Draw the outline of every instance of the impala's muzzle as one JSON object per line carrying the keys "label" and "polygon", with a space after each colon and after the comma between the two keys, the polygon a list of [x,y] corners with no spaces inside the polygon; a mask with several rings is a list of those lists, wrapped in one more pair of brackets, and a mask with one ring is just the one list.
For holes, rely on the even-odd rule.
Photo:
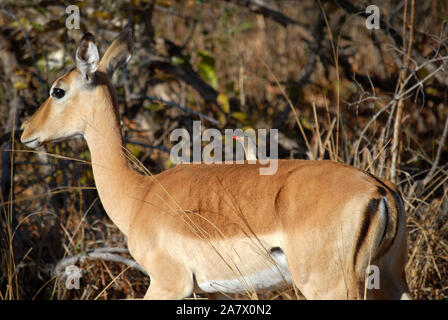
{"label": "impala's muzzle", "polygon": [[25,140],[21,139],[21,142],[25,144],[27,147],[31,148],[35,149],[33,148],[37,148],[42,145],[41,144],[38,140],[38,138],[36,138],[29,140]]}
{"label": "impala's muzzle", "polygon": [[23,131],[20,139],[23,144],[30,148],[36,148],[40,146],[41,144],[38,137],[36,137],[30,136],[29,131],[27,126],[28,124],[28,120],[22,124],[21,128]]}

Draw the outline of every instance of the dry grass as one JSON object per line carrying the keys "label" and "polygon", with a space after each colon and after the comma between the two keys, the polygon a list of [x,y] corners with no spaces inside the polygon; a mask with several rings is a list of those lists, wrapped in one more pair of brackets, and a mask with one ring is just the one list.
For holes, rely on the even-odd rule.
{"label": "dry grass", "polygon": [[[279,128],[287,140],[299,145],[290,149],[281,146],[280,157],[331,159],[351,164],[386,178],[391,176],[391,150],[395,117],[393,85],[398,84],[397,74],[406,56],[402,48],[393,47],[385,37],[376,34],[378,46],[364,29],[362,19],[340,22],[342,12],[322,1],[322,7],[326,15],[321,54],[306,85],[299,87],[293,85],[307,65],[311,52],[299,28],[283,26],[231,4],[192,6],[192,1],[172,1],[172,8],[176,14],[170,14],[159,6],[153,19],[156,34],[182,45],[192,28],[180,15],[198,19],[193,35],[184,50],[196,70],[201,60],[200,51],[205,51],[216,60],[217,91],[226,93],[230,100],[238,100],[239,111],[246,115],[244,121],[230,117],[226,127],[270,128],[287,107],[294,111],[280,123]],[[142,272],[123,262],[131,257],[125,252],[113,248],[125,248],[125,238],[106,216],[94,187],[86,145],[80,141],[71,141],[47,146],[45,152],[30,152],[16,141],[12,141],[7,150],[13,150],[13,165],[7,167],[13,178],[9,186],[10,199],[0,199],[2,230],[1,238],[0,299],[114,299],[143,297],[150,281]],[[443,135],[447,116],[445,88],[435,81],[426,67],[410,59],[410,79],[402,89],[413,89],[401,97],[403,108],[399,148],[401,161],[398,166],[397,181],[405,202],[409,235],[409,260],[406,271],[412,297],[418,299],[448,299],[448,174],[446,145],[442,145],[439,160],[436,156]],[[163,148],[153,149],[130,143],[126,145],[139,162],[155,174],[170,167],[167,150],[171,145],[166,136],[175,127],[187,127],[193,118],[175,108],[161,110],[146,101],[135,101],[126,97],[128,90],[137,94],[156,95],[216,118],[222,117],[219,110],[204,102],[199,93],[171,75],[142,66],[149,49],[142,44],[149,38],[141,22],[137,26],[137,48],[127,72],[114,78],[122,102],[120,106],[124,125],[124,134],[129,140]],[[436,59],[437,67],[446,55],[445,44],[440,42],[444,31],[440,29],[444,19],[437,16],[432,4],[415,10],[414,48],[440,48],[436,56],[432,50],[424,57]],[[120,0],[109,6],[101,3],[85,5],[101,13],[88,29],[96,32],[98,39],[111,39],[110,32],[124,15]],[[31,77],[29,88],[16,91],[28,108],[19,110],[17,118],[20,123],[44,97],[29,57],[18,61],[23,65],[18,76]],[[45,46],[47,55],[66,47],[67,51],[74,51],[74,40],[63,41],[64,27],[38,35],[32,27],[27,31],[38,56],[46,56],[38,49]],[[312,30],[322,10],[314,1],[302,1],[300,6],[286,0],[280,9]],[[67,290],[63,276],[54,272],[56,265],[68,257],[86,257],[76,262],[83,272],[79,290]],[[301,296],[292,289],[258,296],[251,292],[236,298],[295,299]],[[24,40],[19,31],[6,31],[0,15],[0,25],[3,35],[8,34],[16,49],[24,50]],[[4,93],[11,89],[6,82],[9,76],[0,72],[4,84],[0,91],[1,106],[15,106],[14,98]],[[33,21],[36,9],[30,8],[10,8],[18,15]],[[94,257],[103,248],[112,248],[111,254],[121,263]],[[49,84],[62,68],[45,68],[40,70]],[[7,114],[1,109],[1,125],[6,128]],[[425,23],[424,15],[432,15],[432,25]],[[394,81],[389,91],[381,84]],[[426,92],[419,86],[411,87],[418,83],[426,85]],[[402,21],[397,18],[396,28],[400,28]],[[118,12],[109,19],[104,14]],[[78,39],[82,34],[69,33]],[[438,12],[446,9],[441,3]]]}

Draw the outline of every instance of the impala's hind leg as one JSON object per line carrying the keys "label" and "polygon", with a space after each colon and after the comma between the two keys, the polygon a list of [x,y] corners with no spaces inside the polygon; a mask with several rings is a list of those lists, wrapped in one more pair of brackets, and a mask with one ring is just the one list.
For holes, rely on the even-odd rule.
{"label": "impala's hind leg", "polygon": [[[393,211],[393,207],[388,211],[397,214],[397,229],[394,237],[389,247],[378,254],[375,260],[370,264],[377,266],[377,270],[379,273],[378,282],[376,288],[367,289],[367,299],[389,299],[393,300],[402,299],[411,299],[406,281],[405,272],[405,268],[407,261],[408,248],[407,245],[407,233],[404,210],[401,201],[398,201],[398,211]],[[364,269],[368,266],[364,265]]]}
{"label": "impala's hind leg", "polygon": [[[339,275],[336,280],[333,276],[328,276],[327,272],[324,271],[320,272],[313,272],[309,276],[308,280],[304,282],[294,280],[295,276],[292,275],[294,283],[307,300],[331,300],[362,299],[361,288],[353,285],[353,281],[349,281],[342,279]],[[295,273],[294,266],[291,271],[291,274]]]}
{"label": "impala's hind leg", "polygon": [[144,267],[148,272],[151,279],[150,286],[143,299],[159,300],[166,299],[182,299],[191,295],[193,288],[193,275],[184,265],[179,263],[175,260],[165,254],[152,254],[147,257]]}
{"label": "impala's hind leg", "polygon": [[[294,284],[306,298],[312,300],[327,299],[331,300],[362,299],[362,289],[358,281],[355,281],[349,260],[345,258],[344,253],[334,249],[336,247],[321,241],[314,241],[307,235],[308,240],[304,237],[292,235],[287,243],[292,245],[286,245],[284,249],[287,259],[288,267]],[[311,250],[303,250],[304,246]],[[323,242],[323,246],[318,244]]]}
{"label": "impala's hind leg", "polygon": [[412,299],[409,293],[404,276],[405,275],[397,277],[389,273],[389,271],[383,270],[380,279],[380,287],[377,289],[372,289],[366,290],[367,294],[367,299],[382,300],[410,300]]}
{"label": "impala's hind leg", "polygon": [[406,257],[407,251],[405,242],[396,241],[389,252],[388,252],[378,261],[373,262],[373,264],[377,265],[379,274],[377,286],[368,290],[366,290],[368,299],[396,300],[401,299],[407,300],[412,299],[408,289],[405,274]]}

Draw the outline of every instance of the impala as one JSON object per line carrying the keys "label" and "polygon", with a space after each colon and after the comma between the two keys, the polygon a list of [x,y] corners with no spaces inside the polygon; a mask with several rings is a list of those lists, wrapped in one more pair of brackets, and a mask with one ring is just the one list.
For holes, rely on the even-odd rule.
{"label": "impala", "polygon": [[[100,59],[93,35],[89,33],[84,35],[76,52],[76,67],[56,80],[50,90],[50,96],[30,119],[23,123],[21,141],[31,148],[77,136],[84,137],[90,150],[93,175],[100,199],[109,217],[127,237],[129,251],[133,257],[147,272],[151,280],[145,299],[182,299],[194,293],[251,293],[288,287],[296,288],[308,299],[360,299],[367,298],[396,299],[409,297],[404,270],[407,257],[407,242],[406,219],[402,199],[395,186],[359,169],[329,161],[279,160],[277,172],[273,175],[259,175],[260,164],[180,164],[157,175],[138,173],[129,162],[122,141],[116,94],[110,81],[111,74],[130,59],[133,45],[133,30],[127,26],[114,40]],[[374,264],[379,271],[379,289],[366,288],[366,269]]]}

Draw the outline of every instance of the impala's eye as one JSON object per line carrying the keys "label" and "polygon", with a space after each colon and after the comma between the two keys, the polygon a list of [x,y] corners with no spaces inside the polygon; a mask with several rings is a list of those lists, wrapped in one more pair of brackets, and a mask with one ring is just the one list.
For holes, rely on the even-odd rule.
{"label": "impala's eye", "polygon": [[56,98],[59,99],[61,99],[65,94],[65,90],[58,88],[54,88],[51,95]]}

